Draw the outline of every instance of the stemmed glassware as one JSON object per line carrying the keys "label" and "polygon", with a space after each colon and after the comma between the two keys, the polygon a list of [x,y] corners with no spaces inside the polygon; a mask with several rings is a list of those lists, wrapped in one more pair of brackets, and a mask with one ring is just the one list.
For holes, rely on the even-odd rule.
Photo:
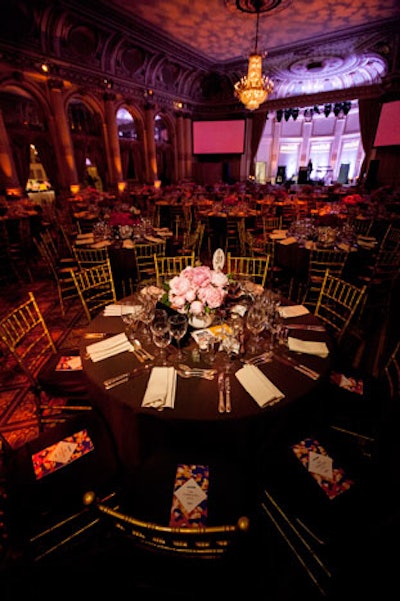
{"label": "stemmed glassware", "polygon": [[155,310],[153,319],[150,323],[150,329],[152,336],[153,343],[160,349],[158,356],[162,365],[167,365],[167,354],[166,350],[172,339],[171,331],[169,325],[167,311],[160,309]]}
{"label": "stemmed glassware", "polygon": [[135,338],[137,329],[139,324],[142,320],[143,308],[141,305],[132,306],[132,311],[128,313],[122,314],[122,318],[124,322],[125,326],[125,331],[128,339],[132,342]]}
{"label": "stemmed glassware", "polygon": [[260,303],[255,303],[250,306],[247,312],[246,321],[246,326],[252,336],[252,341],[251,350],[257,350],[260,344],[260,339],[259,334],[264,330],[266,323],[266,315],[265,310]]}
{"label": "stemmed glassware", "polygon": [[176,340],[177,344],[178,351],[176,356],[177,360],[181,361],[183,359],[184,355],[181,348],[181,340],[185,335],[187,331],[188,327],[188,319],[186,315],[182,313],[177,313],[172,315],[168,317],[169,326],[171,333],[172,337]]}
{"label": "stemmed glassware", "polygon": [[150,325],[154,318],[156,309],[156,301],[149,296],[144,295],[140,295],[140,302],[142,306],[142,310],[140,314],[140,321],[144,324],[143,331],[143,338],[148,341],[150,340],[150,334],[149,329]]}

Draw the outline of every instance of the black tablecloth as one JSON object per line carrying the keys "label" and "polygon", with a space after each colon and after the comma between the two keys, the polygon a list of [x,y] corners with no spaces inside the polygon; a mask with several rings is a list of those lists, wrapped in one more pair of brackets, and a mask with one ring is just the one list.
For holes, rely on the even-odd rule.
{"label": "black tablecloth", "polygon": [[[323,401],[322,389],[331,364],[331,355],[327,358],[308,355],[301,355],[301,362],[322,374],[317,382],[289,367],[274,360],[259,367],[284,394],[285,398],[273,406],[261,408],[239,383],[233,372],[242,366],[239,360],[234,364],[231,376],[232,396],[232,412],[219,414],[217,409],[218,401],[217,377],[212,381],[195,378],[185,379],[178,376],[174,409],[158,410],[140,407],[151,370],[131,379],[127,382],[106,392],[103,384],[104,380],[141,365],[132,353],[125,352],[105,360],[93,363],[86,355],[86,346],[92,343],[93,339],[82,339],[81,352],[83,363],[94,405],[104,414],[114,435],[120,457],[124,465],[129,468],[136,465],[148,445],[152,445],[167,437],[171,444],[181,444],[184,448],[208,445],[225,452],[253,454],[261,441],[268,440],[272,443],[313,417]],[[119,333],[124,330],[121,317],[106,317],[100,315],[91,322],[87,332],[98,332]],[[331,340],[326,332],[296,330],[295,337],[311,340],[324,340],[332,348]],[[316,319],[312,314],[295,318],[289,322],[315,323]],[[192,348],[197,348],[192,338],[188,336],[186,349],[190,362]],[[142,424],[152,424],[153,435],[143,436]]]}

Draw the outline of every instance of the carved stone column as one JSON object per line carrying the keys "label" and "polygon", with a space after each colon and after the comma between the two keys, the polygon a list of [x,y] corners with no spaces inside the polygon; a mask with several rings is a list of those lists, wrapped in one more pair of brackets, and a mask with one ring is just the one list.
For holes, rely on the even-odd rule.
{"label": "carved stone column", "polygon": [[5,126],[1,108],[0,111],[0,179],[2,187],[4,186],[7,190],[9,189],[24,191],[19,181],[11,148],[7,131]]}
{"label": "carved stone column", "polygon": [[59,179],[62,188],[68,188],[72,185],[78,183],[78,179],[73,145],[68,121],[63,99],[63,84],[62,80],[56,79],[48,79],[48,87],[50,91],[50,99],[53,110],[53,114],[49,115],[49,125],[59,169]]}
{"label": "carved stone column", "polygon": [[176,142],[177,156],[176,169],[177,179],[180,180],[185,177],[185,152],[184,129],[184,125],[183,116],[181,112],[175,113],[176,123]]}
{"label": "carved stone column", "polygon": [[192,123],[190,115],[185,115],[184,120],[184,129],[185,135],[184,134],[185,147],[185,153],[184,160],[185,164],[184,177],[191,179],[192,177],[192,167],[193,163],[192,150]]}
{"label": "carved stone column", "polygon": [[104,136],[107,141],[106,146],[106,152],[109,174],[109,184],[113,187],[117,187],[119,182],[123,182],[123,177],[121,157],[115,106],[114,107],[115,94],[109,93],[105,93],[103,98],[105,102],[105,121],[106,119]]}
{"label": "carved stone column", "polygon": [[158,179],[157,170],[156,148],[154,134],[154,119],[155,115],[154,106],[150,103],[146,103],[145,108],[145,146],[147,146],[147,152],[145,152],[146,162],[146,174],[148,183],[154,183]]}

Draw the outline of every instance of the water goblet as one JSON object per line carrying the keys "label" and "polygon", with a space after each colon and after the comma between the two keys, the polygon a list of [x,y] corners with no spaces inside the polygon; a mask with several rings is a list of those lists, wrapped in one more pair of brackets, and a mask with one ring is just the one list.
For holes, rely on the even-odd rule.
{"label": "water goblet", "polygon": [[256,303],[251,305],[247,312],[246,321],[246,326],[251,334],[252,342],[251,349],[256,351],[260,344],[260,339],[259,334],[263,331],[265,327],[266,317],[265,311],[261,305]]}
{"label": "water goblet", "polygon": [[177,360],[181,361],[183,359],[184,355],[181,348],[181,340],[185,335],[187,331],[188,327],[188,317],[184,314],[179,313],[172,315],[168,318],[169,326],[171,333],[172,337],[176,340],[178,350],[177,353]]}
{"label": "water goblet", "polygon": [[158,357],[162,365],[167,365],[167,354],[166,350],[170,343],[171,343],[172,337],[168,322],[168,319],[166,315],[164,316],[159,315],[150,323],[150,328],[152,336],[153,344],[160,349],[159,352]]}

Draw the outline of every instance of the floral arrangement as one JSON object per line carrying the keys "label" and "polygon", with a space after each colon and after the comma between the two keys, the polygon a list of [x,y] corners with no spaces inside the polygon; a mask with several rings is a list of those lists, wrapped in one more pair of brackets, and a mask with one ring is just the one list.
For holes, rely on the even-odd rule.
{"label": "floral arrangement", "polygon": [[110,215],[108,223],[109,223],[110,227],[119,226],[132,226],[138,224],[140,221],[140,217],[131,213],[130,211],[113,211]]}
{"label": "floral arrangement", "polygon": [[181,313],[186,313],[195,316],[210,313],[222,305],[226,296],[229,282],[227,275],[220,271],[213,270],[210,267],[201,265],[196,267],[186,267],[179,275],[174,277],[168,282],[165,285],[166,290],[161,301]]}
{"label": "floral arrangement", "polygon": [[346,205],[356,205],[363,201],[363,198],[358,194],[350,194],[352,195],[348,195],[343,198],[343,203]]}

